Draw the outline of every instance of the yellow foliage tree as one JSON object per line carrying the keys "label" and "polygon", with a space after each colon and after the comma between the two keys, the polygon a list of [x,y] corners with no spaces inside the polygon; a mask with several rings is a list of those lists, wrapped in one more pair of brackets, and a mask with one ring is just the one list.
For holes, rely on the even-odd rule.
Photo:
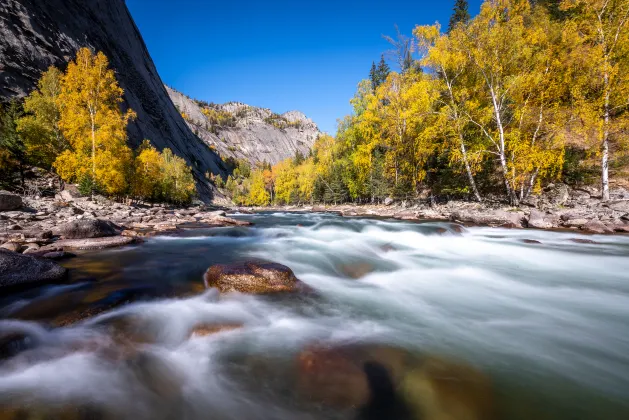
{"label": "yellow foliage tree", "polygon": [[297,181],[295,169],[291,158],[274,165],[272,169],[275,181],[274,185],[275,187],[275,202],[282,204],[288,204],[292,202],[297,195]]}
{"label": "yellow foliage tree", "polygon": [[135,196],[153,201],[159,199],[162,192],[162,185],[164,161],[163,157],[156,148],[152,146],[148,140],[144,140],[138,151],[137,157],[135,158],[134,179],[133,192]]}
{"label": "yellow foliage tree", "polygon": [[582,128],[584,132],[591,133],[601,157],[601,174],[602,196],[605,201],[609,199],[609,168],[611,143],[627,143],[626,131],[629,126],[629,117],[627,112],[629,108],[629,57],[629,0],[563,0],[560,5],[561,9],[573,12],[572,16],[564,30],[564,37],[568,42],[571,52],[570,57],[573,77],[570,81],[571,90],[579,116],[584,123]]}
{"label": "yellow foliage tree", "polygon": [[248,204],[258,206],[269,205],[271,197],[265,186],[265,181],[263,171],[259,169],[257,169],[251,172],[251,187],[250,185]]}
{"label": "yellow foliage tree", "polygon": [[87,176],[107,195],[119,195],[126,192],[132,158],[132,153],[126,143],[127,137],[126,127],[130,119],[135,117],[134,111],[121,112],[123,90],[118,85],[114,72],[110,69],[107,57],[101,51],[96,54],[86,48],[82,48],[78,52],[75,60],[69,63],[66,73],[62,79],[61,90],[58,99],[60,114],[59,128],[71,147],[56,158],[53,166],[65,181],[78,181]]}
{"label": "yellow foliage tree", "polygon": [[50,168],[55,160],[68,146],[60,128],[60,116],[58,104],[58,100],[61,90],[62,72],[55,67],[50,67],[39,80],[37,89],[33,90],[25,99],[24,108],[26,115],[17,121],[17,129],[23,139],[29,159],[33,164]]}

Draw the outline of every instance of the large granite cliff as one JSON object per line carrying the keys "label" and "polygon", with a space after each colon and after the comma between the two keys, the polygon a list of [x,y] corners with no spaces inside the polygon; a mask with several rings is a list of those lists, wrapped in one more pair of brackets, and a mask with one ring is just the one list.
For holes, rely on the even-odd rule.
{"label": "large granite cliff", "polygon": [[220,153],[223,158],[245,159],[254,164],[264,162],[273,164],[290,157],[294,157],[297,152],[307,155],[313,146],[316,139],[321,134],[316,124],[299,111],[292,111],[279,115],[266,108],[257,107],[235,102],[219,105],[197,101],[171,88],[166,89],[176,107],[183,114],[191,130],[209,146]]}
{"label": "large granite cliff", "polygon": [[212,191],[204,177],[205,172],[224,173],[225,169],[218,155],[195,136],[173,104],[160,78],[143,40],[123,0],[1,0],[0,5],[0,100],[24,96],[33,89],[42,72],[52,65],[63,68],[79,48],[85,46],[102,51],[107,55],[121,85],[125,92],[125,105],[135,110],[138,117],[129,127],[129,138],[134,147],[147,137],[160,149],[168,147],[187,160],[194,170],[201,197],[207,200],[212,197]]}

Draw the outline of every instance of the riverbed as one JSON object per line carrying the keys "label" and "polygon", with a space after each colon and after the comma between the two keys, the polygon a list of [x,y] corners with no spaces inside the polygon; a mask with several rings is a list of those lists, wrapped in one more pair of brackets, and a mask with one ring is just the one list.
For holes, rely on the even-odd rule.
{"label": "riverbed", "polygon": [[[151,238],[138,246],[83,254],[64,263],[72,272],[68,284],[47,286],[0,298],[0,329],[26,337],[0,364],[0,403],[6,415],[23,410],[64,413],[80,406],[84,416],[98,412],[99,418],[163,419],[355,419],[362,407],[327,406],[299,388],[305,374],[293,366],[307,350],[348,346],[380,346],[468,366],[491,383],[493,412],[496,419],[629,419],[629,236],[592,236],[546,231],[469,227],[443,222],[407,222],[383,219],[345,218],[329,214],[266,213],[233,216],[256,223],[254,227],[192,229],[176,235]],[[253,260],[270,261],[289,266],[314,292],[300,296],[272,296],[220,295],[203,287],[202,275],[210,265]],[[212,334],[194,334],[196,327],[217,328]]]}

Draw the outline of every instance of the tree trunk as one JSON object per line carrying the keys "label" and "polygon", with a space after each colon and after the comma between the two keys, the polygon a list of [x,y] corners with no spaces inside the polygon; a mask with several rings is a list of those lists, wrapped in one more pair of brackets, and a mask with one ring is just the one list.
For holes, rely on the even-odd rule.
{"label": "tree trunk", "polygon": [[494,110],[494,114],[499,131],[499,145],[498,149],[500,162],[506,189],[507,196],[511,205],[518,205],[518,200],[509,182],[509,177],[508,168],[505,155],[505,135],[501,117],[500,108],[497,101],[495,93],[493,88],[490,88],[491,96]]}
{"label": "tree trunk", "polygon": [[602,144],[602,172],[601,176],[602,188],[602,200],[607,202],[610,198],[609,185],[609,138],[610,104],[609,89],[608,87],[609,83],[609,77],[608,73],[605,73],[604,79],[606,90],[604,116],[604,124]]}
{"label": "tree trunk", "polygon": [[477,201],[481,203],[482,199],[476,185],[467,156],[467,153],[463,137],[459,132],[460,141],[460,145],[463,159],[470,186]]}
{"label": "tree trunk", "polygon": [[92,148],[92,172],[91,189],[91,193],[92,201],[94,198],[94,183],[96,178],[95,175],[95,156],[96,150],[95,141],[96,143],[95,136],[95,119],[94,112],[90,112],[91,120],[91,126]]}

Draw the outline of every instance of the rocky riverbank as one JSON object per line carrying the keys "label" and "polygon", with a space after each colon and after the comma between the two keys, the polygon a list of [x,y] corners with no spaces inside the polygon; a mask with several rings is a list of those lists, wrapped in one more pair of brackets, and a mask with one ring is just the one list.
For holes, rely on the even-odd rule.
{"label": "rocky riverbank", "polygon": [[389,199],[386,205],[355,205],[349,204],[321,206],[281,206],[249,208],[243,208],[238,210],[313,212],[335,212],[347,217],[383,217],[404,220],[444,220],[474,225],[516,228],[551,229],[564,229],[593,234],[629,233],[629,192],[621,188],[614,190],[610,201],[602,201],[596,188],[587,188],[573,189],[563,184],[550,186],[541,196],[532,197],[517,207],[509,206],[496,202],[485,202],[481,203],[460,201],[450,201],[446,203],[430,205],[423,202],[395,202]]}
{"label": "rocky riverbank", "polygon": [[66,272],[38,263],[39,259],[57,260],[73,256],[75,251],[103,249],[123,246],[141,242],[143,237],[166,234],[175,234],[182,229],[193,228],[249,225],[249,223],[227,217],[224,210],[200,205],[186,208],[178,208],[162,205],[150,206],[117,203],[102,197],[90,198],[82,197],[71,188],[51,197],[23,198],[5,191],[0,192],[0,266],[29,266],[32,270],[0,273],[0,287],[12,287],[48,281],[50,269],[55,272],[55,279],[62,277]]}

